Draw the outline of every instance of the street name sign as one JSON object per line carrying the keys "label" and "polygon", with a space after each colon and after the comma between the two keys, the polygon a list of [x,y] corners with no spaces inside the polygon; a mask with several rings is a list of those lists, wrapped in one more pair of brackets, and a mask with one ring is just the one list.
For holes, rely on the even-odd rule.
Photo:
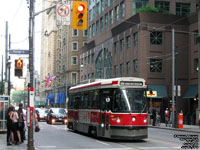
{"label": "street name sign", "polygon": [[29,50],[9,50],[9,54],[29,54]]}

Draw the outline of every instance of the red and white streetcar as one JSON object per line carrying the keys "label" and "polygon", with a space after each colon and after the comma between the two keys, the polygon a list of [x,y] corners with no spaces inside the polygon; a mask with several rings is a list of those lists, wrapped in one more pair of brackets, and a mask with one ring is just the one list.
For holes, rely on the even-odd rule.
{"label": "red and white streetcar", "polygon": [[132,77],[120,77],[122,78],[103,79],[99,79],[94,82],[89,83],[75,86],[69,89],[68,114],[68,128],[73,130],[82,132],[94,135],[98,137],[102,137],[114,139],[142,139],[147,138],[148,134],[148,121],[146,91],[147,85],[144,79],[140,78]]}

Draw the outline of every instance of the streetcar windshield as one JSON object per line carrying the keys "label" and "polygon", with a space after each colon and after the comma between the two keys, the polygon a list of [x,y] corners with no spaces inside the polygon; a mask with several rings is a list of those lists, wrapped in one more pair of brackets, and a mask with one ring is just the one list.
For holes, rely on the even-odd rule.
{"label": "streetcar windshield", "polygon": [[125,89],[118,89],[116,90],[114,95],[115,95],[113,106],[113,111],[118,112],[125,112],[142,113],[146,112],[146,103],[147,103],[145,95],[145,89],[136,89],[129,88]]}

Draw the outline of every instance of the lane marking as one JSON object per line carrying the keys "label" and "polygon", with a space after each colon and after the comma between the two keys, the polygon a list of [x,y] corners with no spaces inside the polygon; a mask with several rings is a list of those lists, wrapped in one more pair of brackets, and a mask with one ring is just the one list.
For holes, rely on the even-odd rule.
{"label": "lane marking", "polygon": [[148,149],[146,150],[151,149],[170,149],[168,148],[173,149],[171,148],[176,149],[180,149],[182,147],[137,147],[140,149]]}
{"label": "lane marking", "polygon": [[104,145],[110,145],[107,143],[96,140],[96,142]]}
{"label": "lane marking", "polygon": [[159,140],[146,139],[146,141],[148,141],[158,143],[165,144],[173,146],[175,146],[179,147],[180,145],[167,142]]}
{"label": "lane marking", "polygon": [[37,146],[37,148],[56,148],[56,146]]}

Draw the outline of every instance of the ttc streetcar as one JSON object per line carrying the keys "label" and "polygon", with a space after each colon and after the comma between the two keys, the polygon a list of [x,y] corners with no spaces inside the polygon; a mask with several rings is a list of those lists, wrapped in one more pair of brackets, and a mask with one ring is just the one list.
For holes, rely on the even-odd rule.
{"label": "ttc streetcar", "polygon": [[140,78],[132,77],[120,77],[122,78],[102,79],[98,79],[93,82],[79,85],[69,88],[68,115],[68,128],[77,131],[85,133],[99,137],[103,137],[113,139],[127,139],[132,140],[137,139],[143,139],[148,137],[148,121],[146,91],[147,85],[144,79]]}

